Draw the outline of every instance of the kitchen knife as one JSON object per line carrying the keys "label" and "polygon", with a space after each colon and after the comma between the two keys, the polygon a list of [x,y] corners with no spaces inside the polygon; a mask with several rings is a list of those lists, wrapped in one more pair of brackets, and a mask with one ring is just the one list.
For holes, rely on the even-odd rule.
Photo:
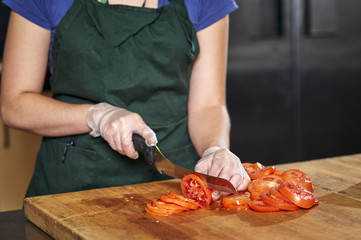
{"label": "kitchen knife", "polygon": [[153,164],[156,168],[161,174],[165,174],[172,177],[181,179],[185,176],[189,174],[195,174],[199,176],[206,181],[203,181],[207,187],[216,190],[224,192],[232,193],[236,193],[236,189],[228,180],[192,171],[188,169],[178,166],[174,164],[165,157],[161,152],[157,146],[149,147],[146,144],[144,138],[137,134],[133,134],[133,143],[136,151],[143,153],[145,159],[149,164]]}

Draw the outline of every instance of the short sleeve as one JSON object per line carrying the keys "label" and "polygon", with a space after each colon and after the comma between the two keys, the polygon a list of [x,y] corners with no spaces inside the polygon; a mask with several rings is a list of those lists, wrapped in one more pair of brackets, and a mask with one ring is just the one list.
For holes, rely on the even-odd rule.
{"label": "short sleeve", "polygon": [[49,15],[49,10],[51,6],[52,1],[46,0],[3,0],[3,3],[6,5],[15,12],[32,22],[46,29],[51,30],[51,21]]}
{"label": "short sleeve", "polygon": [[199,31],[211,25],[237,9],[238,7],[234,0],[186,0],[185,2],[188,10],[190,19],[192,22],[196,30]]}

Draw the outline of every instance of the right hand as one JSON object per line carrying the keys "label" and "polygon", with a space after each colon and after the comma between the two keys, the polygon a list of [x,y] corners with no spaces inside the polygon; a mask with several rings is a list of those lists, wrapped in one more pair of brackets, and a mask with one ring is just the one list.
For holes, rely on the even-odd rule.
{"label": "right hand", "polygon": [[120,108],[113,106],[107,103],[99,103],[89,108],[86,112],[86,121],[89,127],[93,130],[90,134],[94,137],[102,136],[109,144],[113,150],[117,151],[122,154],[134,159],[138,159],[138,152],[135,151],[132,139],[133,132],[142,136],[148,146],[155,146],[157,143],[156,133],[147,126],[139,114]]}

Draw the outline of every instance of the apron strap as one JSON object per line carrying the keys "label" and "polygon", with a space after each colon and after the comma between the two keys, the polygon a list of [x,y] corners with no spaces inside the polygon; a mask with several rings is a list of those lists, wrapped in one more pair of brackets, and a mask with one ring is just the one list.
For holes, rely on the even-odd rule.
{"label": "apron strap", "polygon": [[[109,1],[107,0],[100,0],[101,3],[109,5]],[[143,2],[142,7],[146,7],[145,6],[147,0],[143,0],[145,1]]]}
{"label": "apron strap", "polygon": [[197,57],[198,53],[197,51],[196,53],[195,41],[196,43],[197,39],[196,35],[191,34],[196,32],[191,30],[195,28],[194,27],[191,21],[185,21],[183,20],[189,18],[187,10],[187,9],[185,5],[184,0],[170,0],[170,1],[173,5],[175,9],[176,14],[179,19],[183,29],[186,35],[187,40],[190,45],[190,49],[188,53],[188,57],[192,60],[193,60]]}

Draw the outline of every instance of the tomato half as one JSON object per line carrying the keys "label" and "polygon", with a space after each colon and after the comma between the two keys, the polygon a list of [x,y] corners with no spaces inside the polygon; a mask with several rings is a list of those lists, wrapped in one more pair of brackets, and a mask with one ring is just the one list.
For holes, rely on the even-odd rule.
{"label": "tomato half", "polygon": [[181,206],[187,208],[194,210],[198,209],[199,208],[199,204],[198,203],[194,203],[190,201],[186,201],[183,199],[179,198],[164,194],[163,194],[161,195],[160,196],[160,200],[161,200],[168,203],[173,203]]}
{"label": "tomato half", "polygon": [[262,176],[270,175],[271,174],[275,171],[275,167],[265,167],[263,168],[262,168],[258,170],[251,172],[248,173],[249,177],[253,180],[258,178]]}
{"label": "tomato half", "polygon": [[305,188],[309,191],[313,192],[314,191],[312,181],[310,177],[307,174],[300,170],[296,169],[291,169],[282,173],[280,176],[286,181],[292,182],[300,186]]}
{"label": "tomato half", "polygon": [[228,205],[237,205],[235,206],[245,205],[251,200],[250,196],[250,192],[249,191],[246,191],[242,192],[236,192],[238,193],[228,195],[223,197],[222,200],[222,204],[223,206]]}
{"label": "tomato half", "polygon": [[291,182],[286,181],[280,185],[278,189],[280,193],[296,205],[303,208],[308,208],[312,207],[315,203],[315,195],[311,192],[306,189]]}
{"label": "tomato half", "polygon": [[285,181],[278,175],[270,174],[272,175],[269,175],[263,176],[255,180],[252,180],[250,184],[248,186],[248,190],[250,191],[252,200],[261,199],[261,193],[264,192],[268,192],[270,188],[279,186]]}
{"label": "tomato half", "polygon": [[264,203],[270,205],[277,207],[283,210],[286,210],[293,211],[301,209],[296,205],[284,197],[280,193],[275,195],[271,194],[271,189],[270,192],[263,192],[261,195],[261,197]]}
{"label": "tomato half", "polygon": [[212,190],[207,187],[206,186],[204,182],[206,180],[202,180],[198,175],[194,174],[189,174],[182,178],[181,183],[181,187],[183,195],[187,198],[189,198],[193,199],[197,202],[203,207],[207,207],[211,205],[212,199]]}
{"label": "tomato half", "polygon": [[264,202],[265,201],[258,199],[260,200],[252,200],[248,202],[249,207],[254,210],[260,212],[274,212],[281,211],[281,209],[275,206],[269,205]]}

